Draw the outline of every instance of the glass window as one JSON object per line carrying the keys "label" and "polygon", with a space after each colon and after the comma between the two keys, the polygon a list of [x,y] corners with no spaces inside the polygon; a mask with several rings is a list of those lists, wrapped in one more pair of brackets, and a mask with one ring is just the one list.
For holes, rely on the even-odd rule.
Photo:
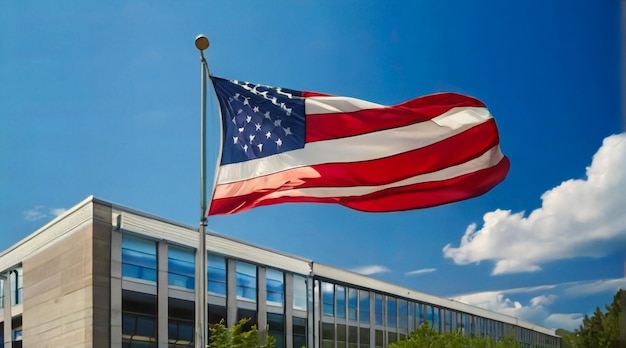
{"label": "glass window", "polygon": [[226,319],[227,314],[226,307],[218,305],[209,304],[208,307],[208,324],[211,325],[223,322],[225,326],[227,322]]}
{"label": "glass window", "polygon": [[302,276],[298,275],[293,275],[293,309],[307,310],[307,291],[306,278]]}
{"label": "glass window", "polygon": [[425,320],[429,322],[430,326],[433,327],[434,323],[433,313],[433,309],[432,306],[428,305],[424,305],[425,307],[425,317],[424,315]]}
{"label": "glass window", "polygon": [[341,286],[336,286],[336,298],[337,308],[336,312],[337,318],[345,319],[346,317],[346,292],[345,287]]}
{"label": "glass window", "polygon": [[354,321],[358,320],[357,319],[358,299],[358,296],[357,298],[358,293],[356,289],[349,288],[348,291],[348,319]]}
{"label": "glass window", "polygon": [[285,339],[284,316],[281,314],[271,313],[267,313],[268,332],[270,336],[274,337],[275,341],[275,348],[285,348]]}
{"label": "glass window", "polygon": [[336,348],[346,348],[347,344],[347,340],[346,325],[341,324],[337,324],[336,331],[336,338],[337,342]]}
{"label": "glass window", "polygon": [[237,261],[236,264],[236,276],[237,298],[240,299],[245,299],[249,300],[256,301],[256,297],[257,293],[256,288],[257,288],[256,275],[256,266],[245,262]]}
{"label": "glass window", "polygon": [[415,308],[416,304],[412,302],[408,302],[408,330],[411,331],[415,329],[416,328],[415,323]]}
{"label": "glass window", "polygon": [[416,327],[418,327],[426,320],[424,310],[424,304],[420,303],[416,303]]}
{"label": "glass window", "polygon": [[334,316],[334,285],[330,283],[322,282],[322,298],[323,310],[323,314],[327,316]]}
{"label": "glass window", "polygon": [[440,309],[436,307],[433,307],[433,327],[435,330],[440,332],[441,330],[440,311]]}
{"label": "glass window", "polygon": [[129,346],[141,345],[143,347],[156,347],[156,296],[128,291],[122,291],[122,344],[124,347]]}
{"label": "glass window", "polygon": [[370,321],[370,302],[369,291],[359,290],[359,319],[360,323],[369,323]]}
{"label": "glass window", "polygon": [[391,329],[395,329],[397,325],[397,308],[396,299],[391,297],[387,297],[387,326]]}
{"label": "glass window", "polygon": [[307,319],[304,318],[294,317],[292,319],[292,324],[293,346],[295,348],[301,348],[307,346]]}
{"label": "glass window", "polygon": [[396,342],[398,340],[397,337],[397,333],[395,332],[390,331],[386,334],[388,334],[388,343],[390,344]]}
{"label": "glass window", "polygon": [[23,271],[21,267],[8,272],[10,273],[11,297],[11,305],[14,305],[23,303]]}
{"label": "glass window", "polygon": [[398,300],[397,305],[398,303],[398,316],[399,318],[398,327],[405,332],[408,330],[408,320],[409,322],[408,313],[408,304],[406,300]]}
{"label": "glass window", "polygon": [[348,347],[351,348],[358,348],[358,327],[354,326],[348,326]]}
{"label": "glass window", "polygon": [[194,302],[170,298],[168,300],[168,312],[169,316],[168,321],[168,339],[169,347],[189,347],[192,345],[194,337]]}
{"label": "glass window", "polygon": [[122,276],[125,277],[140,279],[151,282],[156,282],[157,276],[157,266],[156,243],[151,241],[124,234],[122,237]]}
{"label": "glass window", "polygon": [[266,271],[266,279],[267,301],[268,305],[278,306],[282,307],[284,300],[284,277],[283,272],[274,269],[268,268]]}
{"label": "glass window", "polygon": [[383,348],[384,338],[383,331],[381,330],[375,330],[375,347],[378,348]]}
{"label": "glass window", "polygon": [[370,333],[369,328],[359,328],[359,344],[360,348],[369,348],[370,346]]}
{"label": "glass window", "polygon": [[0,279],[0,308],[4,308],[4,280],[2,279]]}
{"label": "glass window", "polygon": [[383,325],[383,296],[380,294],[376,294],[375,297],[375,324],[378,325]]}
{"label": "glass window", "polygon": [[189,289],[194,289],[195,276],[194,271],[194,251],[190,249],[186,249],[173,246],[168,246],[168,285]]}
{"label": "glass window", "polygon": [[444,332],[448,332],[452,331],[452,318],[453,314],[451,310],[447,309],[441,311],[445,313],[444,316]]}
{"label": "glass window", "polygon": [[322,348],[334,348],[335,335],[334,326],[333,324],[327,323],[322,323]]}
{"label": "glass window", "polygon": [[209,254],[207,258],[207,289],[210,294],[218,295],[222,296],[226,296],[227,287],[226,286],[226,259],[223,257]]}

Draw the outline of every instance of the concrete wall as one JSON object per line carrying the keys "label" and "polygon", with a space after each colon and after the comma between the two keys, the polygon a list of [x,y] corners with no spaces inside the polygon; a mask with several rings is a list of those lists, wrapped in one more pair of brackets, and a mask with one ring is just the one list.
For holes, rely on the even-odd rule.
{"label": "concrete wall", "polygon": [[109,347],[110,299],[110,262],[111,208],[94,202],[81,208],[91,210],[92,219],[84,222],[77,226],[67,226],[68,230],[59,237],[24,258],[22,263],[24,278],[23,347]]}

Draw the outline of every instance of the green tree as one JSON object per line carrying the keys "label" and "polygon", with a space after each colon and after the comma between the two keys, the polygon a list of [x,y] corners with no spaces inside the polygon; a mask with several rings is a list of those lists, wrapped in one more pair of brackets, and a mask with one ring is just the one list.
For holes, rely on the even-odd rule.
{"label": "green tree", "polygon": [[210,327],[210,339],[209,348],[273,348],[275,344],[275,339],[264,332],[262,333],[258,331],[256,325],[252,325],[249,330],[244,330],[251,319],[243,318],[231,328],[227,328],[224,324],[223,321]]}
{"label": "green tree", "polygon": [[626,296],[626,292],[619,290],[615,295],[613,301],[610,305],[605,305],[605,313],[598,306],[592,316],[585,315],[582,324],[573,334],[563,337],[563,339],[570,347],[577,348],[610,348],[623,347],[624,343],[620,341],[620,328],[622,317],[622,312],[621,297]]}
{"label": "green tree", "polygon": [[460,331],[440,333],[433,329],[427,321],[409,334],[407,338],[390,344],[389,348],[518,348],[519,344],[514,339],[509,337],[501,339],[496,342],[491,338],[485,337],[467,336]]}

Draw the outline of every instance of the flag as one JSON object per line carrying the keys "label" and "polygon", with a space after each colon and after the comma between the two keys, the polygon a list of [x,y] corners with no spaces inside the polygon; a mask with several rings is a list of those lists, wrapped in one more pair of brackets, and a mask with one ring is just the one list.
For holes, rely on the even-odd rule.
{"label": "flag", "polygon": [[504,179],[509,169],[509,159],[500,152],[498,133],[495,122],[483,103],[474,98],[454,93],[440,93],[417,98],[394,106],[386,106],[353,98],[273,87],[211,76],[220,107],[223,134],[221,156],[209,215],[230,214],[265,205],[293,202],[335,203],[357,210],[369,212],[389,212],[431,207],[479,196],[488,191]]}

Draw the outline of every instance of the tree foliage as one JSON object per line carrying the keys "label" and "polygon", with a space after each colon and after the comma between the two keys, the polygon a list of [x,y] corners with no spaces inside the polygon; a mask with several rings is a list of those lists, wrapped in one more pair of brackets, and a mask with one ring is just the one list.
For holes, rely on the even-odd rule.
{"label": "tree foliage", "polygon": [[510,337],[501,339],[496,342],[491,337],[485,337],[467,336],[461,331],[439,333],[432,328],[428,322],[425,322],[415,330],[411,332],[407,338],[393,343],[388,346],[391,348],[516,348],[520,347],[516,340]]}
{"label": "tree foliage", "polygon": [[626,346],[624,342],[620,342],[620,329],[622,317],[622,310],[621,297],[626,295],[626,291],[620,290],[615,294],[613,301],[610,305],[605,305],[605,312],[598,307],[590,318],[586,314],[581,325],[573,334],[563,337],[563,341],[570,347],[577,348],[607,348],[622,347]]}
{"label": "tree foliage", "polygon": [[250,319],[246,318],[243,318],[231,328],[227,328],[224,324],[223,321],[210,327],[210,339],[209,348],[274,348],[275,342],[274,337],[268,335],[264,332],[260,333],[257,329],[256,325],[252,325],[250,329],[246,330]]}

